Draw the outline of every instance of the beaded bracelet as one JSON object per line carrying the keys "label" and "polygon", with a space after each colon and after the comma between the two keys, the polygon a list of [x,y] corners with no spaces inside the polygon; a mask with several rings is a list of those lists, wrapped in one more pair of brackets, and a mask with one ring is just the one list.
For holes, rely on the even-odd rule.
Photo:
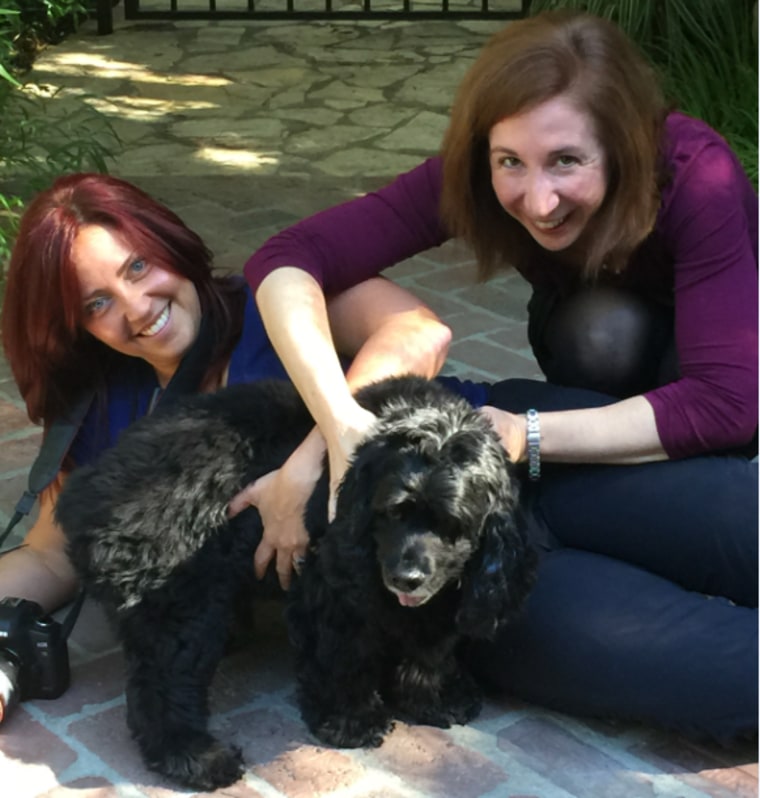
{"label": "beaded bracelet", "polygon": [[540,446],[541,438],[539,418],[538,412],[534,409],[529,409],[526,414],[527,428],[527,443],[528,473],[529,479],[536,481],[540,478],[541,465],[540,456]]}

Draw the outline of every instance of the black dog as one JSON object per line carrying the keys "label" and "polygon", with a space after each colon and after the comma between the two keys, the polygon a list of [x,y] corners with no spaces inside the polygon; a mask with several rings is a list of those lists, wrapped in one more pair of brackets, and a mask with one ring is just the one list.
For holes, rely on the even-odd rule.
{"label": "black dog", "polygon": [[[297,654],[298,694],[304,720],[319,740],[343,747],[379,745],[395,717],[443,727],[473,719],[480,709],[480,691],[457,658],[457,647],[466,637],[488,637],[519,608],[533,581],[533,556],[515,520],[516,491],[510,465],[486,419],[436,383],[405,377],[363,389],[358,400],[380,418],[375,431],[358,449],[339,492],[336,521],[326,524],[327,481],[324,477],[311,499],[306,519],[312,542],[304,569],[291,592],[288,623]],[[280,466],[314,423],[292,388],[284,383],[263,382],[184,399],[174,409],[138,421],[93,466],[77,469],[65,483],[55,513],[67,537],[69,554],[86,588],[114,617],[128,664],[127,721],[148,766],[190,787],[208,790],[234,782],[242,773],[241,753],[218,742],[207,731],[209,685],[224,650],[238,591],[251,580],[252,554],[262,535],[259,515],[253,508],[228,521],[225,510],[230,499],[244,484]]]}

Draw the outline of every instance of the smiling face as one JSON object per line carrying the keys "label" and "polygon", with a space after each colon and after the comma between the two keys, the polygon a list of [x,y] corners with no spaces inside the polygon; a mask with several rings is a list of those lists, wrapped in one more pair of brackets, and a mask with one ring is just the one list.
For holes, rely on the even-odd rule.
{"label": "smiling face", "polygon": [[549,251],[561,251],[575,243],[587,228],[589,222],[603,203],[607,188],[605,154],[596,136],[591,117],[577,109],[567,96],[560,95],[523,113],[505,118],[492,127],[489,134],[489,157],[492,186],[498,200],[505,211],[522,224],[538,244]]}
{"label": "smiling face", "polygon": [[197,291],[191,281],[143,258],[122,238],[108,229],[97,225],[88,225],[81,228],[73,243],[71,255],[81,290],[85,329],[104,344],[123,354],[144,359],[155,369],[161,386],[166,385],[198,334],[201,320],[201,307]]}

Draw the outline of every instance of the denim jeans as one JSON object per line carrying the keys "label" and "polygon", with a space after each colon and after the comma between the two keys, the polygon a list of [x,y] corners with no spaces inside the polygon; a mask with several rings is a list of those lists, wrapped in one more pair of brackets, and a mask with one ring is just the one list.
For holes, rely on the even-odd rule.
{"label": "denim jeans", "polygon": [[[528,701],[573,714],[637,720],[724,742],[758,729],[758,463],[739,456],[716,455],[630,466],[543,465],[541,481],[525,485],[524,498],[530,531],[542,550],[537,581],[520,620],[491,641],[471,648],[471,661],[477,673],[493,686]],[[607,404],[614,399],[597,393],[527,380],[507,380],[490,387],[488,403],[509,411],[566,409]]]}

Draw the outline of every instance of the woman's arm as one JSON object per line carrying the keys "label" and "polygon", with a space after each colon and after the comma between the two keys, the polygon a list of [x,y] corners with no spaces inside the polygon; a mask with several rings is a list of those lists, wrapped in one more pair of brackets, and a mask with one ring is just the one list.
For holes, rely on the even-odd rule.
{"label": "woman's arm", "polygon": [[[260,286],[256,299],[271,342],[293,383],[304,400],[326,441],[330,458],[331,475],[336,481],[342,477],[345,461],[353,447],[372,425],[374,417],[355,402],[341,365],[332,336],[325,298],[320,287],[311,275],[298,269],[285,267],[271,273]],[[366,292],[360,305],[368,310],[366,299],[373,300]],[[382,347],[382,342],[376,342],[372,348]]]}
{"label": "woman's arm", "polygon": [[[257,297],[264,323],[274,347],[325,438],[329,458],[332,493],[342,477],[348,458],[358,442],[373,424],[374,417],[355,402],[352,393],[364,384],[392,375],[411,373],[433,378],[444,364],[451,336],[449,329],[420,301],[396,285],[381,278],[366,281],[327,302],[313,277],[298,269],[284,268],[271,273],[262,284]],[[354,359],[344,378],[337,350]]]}
{"label": "woman's arm", "polygon": [[62,477],[40,495],[38,518],[28,532],[23,545],[10,551],[0,558],[0,596],[22,598],[38,602],[45,612],[52,612],[74,597],[77,584],[76,576],[65,552],[65,538],[61,529],[54,521],[53,510],[62,482]]}
{"label": "woman's arm", "polygon": [[[679,458],[700,453],[733,448],[748,443],[757,427],[758,409],[758,330],[757,195],[725,142],[702,123],[684,118],[678,123],[687,127],[679,158],[671,157],[673,179],[665,191],[657,230],[673,260],[676,345],[681,378],[646,394],[655,412],[659,436],[670,457]],[[678,147],[679,134],[671,133],[671,138]]]}
{"label": "woman's arm", "polygon": [[[345,471],[347,457],[372,424],[373,418],[353,400],[352,391],[367,381],[396,373],[413,371],[432,377],[443,364],[434,351],[448,348],[449,333],[419,302],[393,311],[393,304],[402,294],[397,292],[386,306],[391,288],[360,289],[353,295],[350,290],[402,260],[446,241],[439,214],[442,174],[441,160],[435,157],[399,177],[384,188],[318,213],[272,237],[247,261],[244,270],[272,344],[326,438],[333,489]],[[336,345],[343,355],[357,356],[345,379],[336,353]],[[326,295],[334,297],[328,321]]]}
{"label": "woman's arm", "polygon": [[[321,471],[324,453],[327,448],[331,483],[330,513],[334,512],[335,494],[353,449],[374,423],[374,416],[358,405],[351,394],[360,386],[389,376],[412,373],[433,378],[445,361],[451,333],[423,303],[396,285],[382,278],[371,279],[326,302],[319,286],[312,277],[299,269],[281,269],[271,274],[263,284],[262,316],[266,326],[273,328],[270,336],[292,379],[307,404],[318,426],[280,469],[256,481],[232,500],[229,511],[232,515],[251,503],[259,509],[264,526],[264,536],[254,558],[255,572],[260,578],[273,558],[282,587],[289,586],[294,556],[302,556],[309,541],[302,522],[305,504]],[[276,304],[282,304],[282,316],[268,310],[267,291],[276,292]],[[336,351],[354,359],[345,376]]]}
{"label": "woman's arm", "polygon": [[305,219],[273,236],[250,257],[243,270],[254,297],[267,275],[282,267],[296,267],[311,274],[327,295],[333,296],[422,251],[438,246],[450,237],[442,226],[439,212],[442,178],[442,166],[439,158],[432,158],[410,171],[399,176],[387,186],[328,209]]}
{"label": "woman's arm", "polygon": [[[547,462],[576,463],[633,464],[668,459],[660,440],[652,407],[645,397],[637,396],[604,407],[540,413],[540,458]],[[511,459],[515,462],[525,462],[527,458],[527,423],[524,415],[518,415],[486,405],[482,410],[490,419]]]}

